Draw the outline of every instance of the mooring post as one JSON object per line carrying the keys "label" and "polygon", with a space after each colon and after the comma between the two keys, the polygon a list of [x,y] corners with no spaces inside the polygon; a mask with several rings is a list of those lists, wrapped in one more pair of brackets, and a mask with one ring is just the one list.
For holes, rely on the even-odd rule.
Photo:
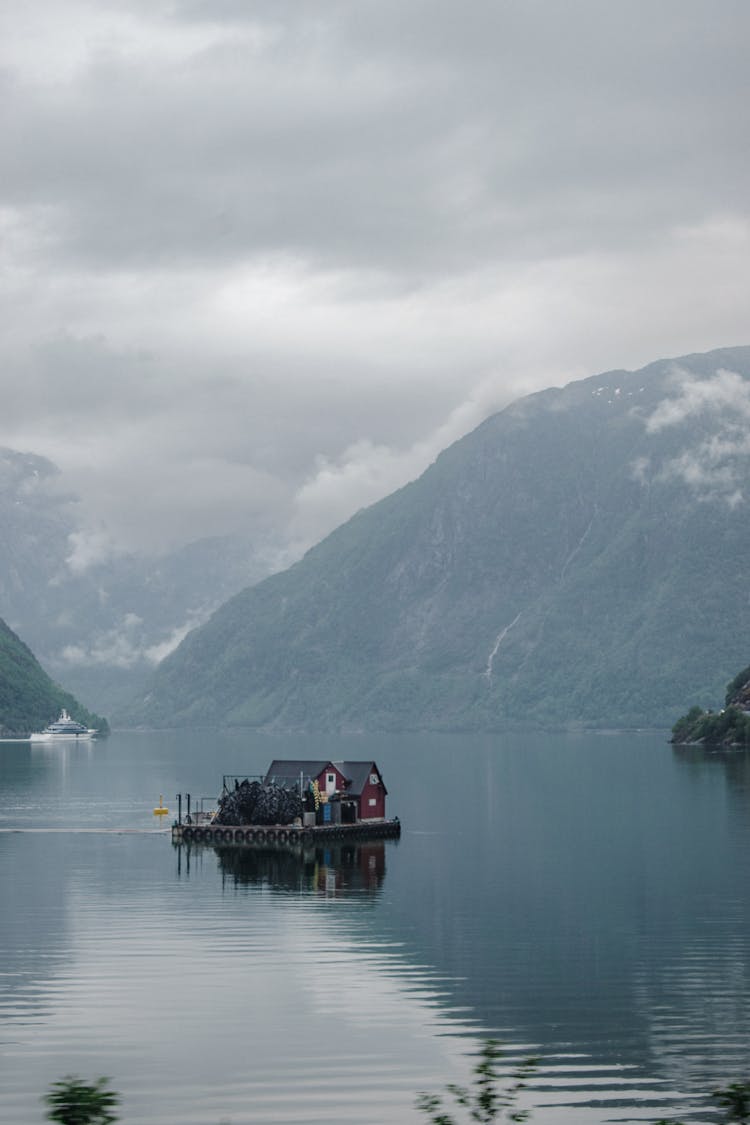
{"label": "mooring post", "polygon": [[190,823],[191,811],[191,795],[186,793],[187,811],[187,818]]}
{"label": "mooring post", "polygon": [[182,794],[178,792],[177,796],[178,806],[178,825],[181,826],[182,822]]}

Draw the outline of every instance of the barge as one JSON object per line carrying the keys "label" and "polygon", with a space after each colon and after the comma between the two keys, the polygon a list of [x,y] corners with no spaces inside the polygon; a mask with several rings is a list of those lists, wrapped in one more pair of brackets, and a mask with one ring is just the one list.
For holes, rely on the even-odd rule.
{"label": "barge", "polygon": [[224,775],[216,810],[205,812],[202,805],[191,815],[191,797],[187,794],[187,816],[182,820],[182,795],[178,794],[178,818],[172,826],[172,841],[177,844],[195,844],[249,846],[282,846],[293,849],[305,849],[318,842],[398,838],[401,833],[400,819],[386,817],[386,790],[380,770],[374,761],[273,760],[264,777]]}

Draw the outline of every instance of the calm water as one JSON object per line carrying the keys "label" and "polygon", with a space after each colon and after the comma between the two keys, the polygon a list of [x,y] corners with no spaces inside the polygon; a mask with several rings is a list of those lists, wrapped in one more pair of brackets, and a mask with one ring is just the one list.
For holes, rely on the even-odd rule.
{"label": "calm water", "polygon": [[[39,1097],[62,1074],[108,1075],[123,1098],[123,1123],[415,1123],[414,1094],[467,1076],[479,1040],[490,1033],[506,1044],[509,1063],[530,1052],[542,1059],[529,1097],[534,1121],[553,1125],[657,1119],[699,1106],[701,1092],[750,1073],[750,914],[747,890],[750,859],[750,759],[674,752],[660,736],[297,739],[117,735],[91,747],[0,746],[0,1120],[20,1125],[44,1120]],[[160,793],[172,808],[176,791],[215,798],[223,773],[261,773],[272,757],[377,758],[390,789],[389,810],[404,822],[402,840],[368,847],[321,850],[306,864],[210,849],[176,849],[151,815]]]}

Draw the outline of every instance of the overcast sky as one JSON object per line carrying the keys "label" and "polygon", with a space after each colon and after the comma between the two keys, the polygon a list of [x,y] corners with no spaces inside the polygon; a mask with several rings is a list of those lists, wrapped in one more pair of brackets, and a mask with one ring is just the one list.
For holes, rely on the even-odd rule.
{"label": "overcast sky", "polygon": [[162,547],[220,531],[270,529],[295,547],[311,543],[357,509],[419,474],[442,448],[519,394],[615,367],[635,367],[664,356],[750,342],[749,110],[750,6],[746,0],[263,0],[6,0],[0,7],[0,286],[0,445],[46,455],[62,467],[64,483],[83,495],[92,546]]}

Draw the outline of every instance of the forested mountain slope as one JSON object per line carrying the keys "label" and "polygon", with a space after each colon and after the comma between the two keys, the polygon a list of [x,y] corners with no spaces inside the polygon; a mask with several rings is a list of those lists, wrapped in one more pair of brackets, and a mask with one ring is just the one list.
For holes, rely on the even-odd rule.
{"label": "forested mountain slope", "polygon": [[41,667],[31,651],[0,618],[0,736],[28,734],[42,729],[51,721],[57,718],[62,708],[66,708],[73,718],[105,733],[109,726],[105,720],[82,707],[73,696],[54,683]]}
{"label": "forested mountain slope", "polygon": [[137,716],[145,724],[245,725],[289,729],[493,729],[512,724],[670,726],[688,702],[709,703],[746,658],[750,613],[748,569],[750,554],[750,347],[658,362],[638,372],[615,371],[526,397],[491,418],[443,453],[420,479],[352,518],[291,568],[232,598],[162,663]]}

